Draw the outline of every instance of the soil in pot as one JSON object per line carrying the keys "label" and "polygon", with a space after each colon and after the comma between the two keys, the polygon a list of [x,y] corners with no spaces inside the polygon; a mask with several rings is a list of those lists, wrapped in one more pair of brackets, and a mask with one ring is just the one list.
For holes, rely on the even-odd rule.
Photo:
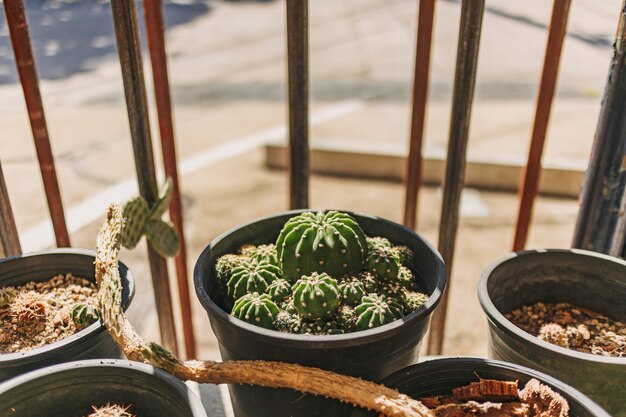
{"label": "soil in pot", "polygon": [[[258,246],[276,242],[286,223],[292,218],[307,211],[293,211],[257,220],[230,231],[214,240],[200,255],[194,271],[194,281],[198,298],[207,311],[223,360],[268,360],[302,364],[375,381],[394,371],[417,361],[420,345],[426,331],[430,315],[438,303],[445,284],[445,274],[442,259],[435,249],[413,231],[395,223],[371,216],[347,213],[355,218],[365,235],[384,237],[395,245],[407,247],[414,255],[409,262],[418,290],[430,296],[417,310],[399,319],[364,330],[338,334],[309,335],[278,331],[251,324],[244,320],[231,316],[216,271],[217,260],[227,254],[234,254],[245,244]],[[229,387],[236,417],[340,416],[350,414],[352,407],[334,400],[305,395],[288,390],[234,385]],[[322,271],[301,271],[309,273]]]}
{"label": "soil in pot", "polygon": [[[90,360],[86,361],[65,363],[37,370],[6,381],[0,385],[0,415],[4,417],[85,417],[94,412],[93,406],[100,409],[116,405],[123,409],[130,406],[127,412],[136,417],[208,417],[200,399],[180,380],[161,370],[145,364],[122,360]],[[110,416],[106,414],[94,414],[99,417]]]}

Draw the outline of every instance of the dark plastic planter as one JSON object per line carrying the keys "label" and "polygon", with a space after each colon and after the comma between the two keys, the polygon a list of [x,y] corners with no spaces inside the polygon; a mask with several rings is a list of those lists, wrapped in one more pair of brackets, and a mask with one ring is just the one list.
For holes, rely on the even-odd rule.
{"label": "dark plastic planter", "polygon": [[[392,323],[370,330],[341,335],[315,336],[285,334],[252,325],[231,316],[220,307],[220,301],[216,295],[215,262],[221,255],[234,252],[245,243],[257,244],[274,242],[285,222],[302,211],[292,211],[257,220],[232,230],[215,239],[200,255],[194,270],[194,282],[198,298],[207,311],[213,330],[217,337],[222,358],[226,360],[266,360],[297,363],[373,380],[379,380],[393,372],[417,361],[420,344],[429,324],[429,318],[439,301],[445,285],[444,265],[440,256],[432,246],[414,232],[398,224],[375,217],[351,213],[368,235],[388,237],[394,243],[406,245],[416,254],[412,268],[416,274],[423,291],[431,295],[427,303],[411,314]],[[343,416],[351,414],[351,407],[334,400],[306,395],[290,390],[231,385],[229,390],[236,417]]]}
{"label": "dark plastic planter", "polygon": [[[477,376],[487,379],[519,381],[520,388],[524,386],[527,381],[534,378],[549,386],[564,397],[570,405],[570,417],[610,417],[609,414],[591,400],[575,389],[545,374],[517,365],[504,362],[480,358],[442,358],[428,361],[405,368],[385,378],[382,383],[414,398],[436,395],[450,394],[452,389],[477,381]],[[363,417],[376,416],[376,414],[362,409],[357,409],[351,417]]]}
{"label": "dark plastic planter", "polygon": [[482,274],[478,290],[479,299],[488,318],[490,331],[490,355],[495,358],[527,366],[549,374],[579,389],[615,416],[626,417],[626,358],[606,357],[569,350],[543,341],[525,332],[506,319],[503,314],[523,305],[539,302],[565,302],[605,314],[620,321],[626,321],[626,261],[583,250],[551,250],[523,251],[508,255],[488,267]]}
{"label": "dark plastic planter", "polygon": [[[104,358],[112,358],[117,359],[123,357],[121,352],[104,327],[98,322],[64,340],[24,352],[16,353],[0,354],[0,382],[17,375],[36,369],[64,362],[87,359]],[[21,285],[31,281],[45,281],[59,274],[71,273],[76,276],[85,278],[95,282],[95,252],[73,249],[57,249],[53,250],[0,259],[0,286]],[[122,301],[125,310],[128,306],[134,294],[134,281],[132,275],[126,266],[120,262],[120,272],[123,286]]]}
{"label": "dark plastic planter", "polygon": [[90,413],[92,405],[100,406],[108,404],[132,405],[131,412],[140,417],[207,417],[200,399],[180,380],[161,370],[145,364],[123,360],[89,360],[61,364],[31,372],[0,384],[0,415],[7,417],[81,417]]}

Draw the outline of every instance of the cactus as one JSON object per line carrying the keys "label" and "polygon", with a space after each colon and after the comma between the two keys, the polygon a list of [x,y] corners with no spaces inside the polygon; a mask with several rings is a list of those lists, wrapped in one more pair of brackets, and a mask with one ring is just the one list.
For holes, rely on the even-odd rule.
{"label": "cactus", "polygon": [[391,300],[387,301],[381,296],[371,294],[363,298],[362,303],[357,306],[355,310],[357,317],[356,328],[360,330],[364,330],[380,326],[391,322],[404,316],[402,306],[395,301]]}
{"label": "cactus", "polygon": [[274,319],[273,324],[274,329],[281,332],[288,333],[300,333],[301,327],[301,318],[296,314],[290,313],[281,309]]}
{"label": "cactus", "polygon": [[2,309],[8,307],[11,302],[13,301],[17,294],[14,288],[12,287],[4,287],[0,288],[0,309]]}
{"label": "cactus", "polygon": [[398,275],[400,265],[395,254],[391,249],[380,248],[375,250],[370,251],[367,258],[367,270],[375,274],[382,279],[391,280],[395,280]]}
{"label": "cactus", "polygon": [[400,283],[396,281],[391,281],[383,283],[380,288],[379,294],[386,299],[392,299],[398,301],[400,301],[404,295],[406,291],[404,287]]}
{"label": "cactus", "polygon": [[269,285],[265,291],[272,299],[276,303],[280,303],[284,301],[288,297],[291,295],[291,284],[287,281],[281,278],[275,280]]}
{"label": "cactus", "polygon": [[348,305],[354,306],[360,303],[363,296],[367,294],[362,282],[356,279],[350,278],[346,278],[339,284],[339,288],[341,296],[342,302]]}
{"label": "cactus", "polygon": [[356,315],[355,310],[353,307],[346,305],[340,305],[335,315],[335,319],[340,329],[345,333],[354,331],[356,324]]}
{"label": "cactus", "polygon": [[334,277],[356,274],[362,270],[367,254],[367,245],[365,235],[361,228],[353,217],[347,214],[334,211],[325,212],[320,211],[316,213],[306,212],[290,219],[284,226],[280,233],[276,243],[277,255],[281,265],[285,279],[295,283],[301,276],[313,274],[313,272],[326,273]]}
{"label": "cactus", "polygon": [[242,255],[249,257],[258,261],[267,261],[273,265],[279,267],[280,265],[278,260],[276,246],[273,244],[265,244],[256,246],[252,245],[246,245],[241,248],[240,251]]}
{"label": "cactus", "polygon": [[316,321],[310,322],[306,321],[302,323],[301,332],[303,334],[320,335],[324,335],[341,334],[342,332],[338,325],[336,321],[332,320],[317,319]]}
{"label": "cactus", "polygon": [[47,308],[47,304],[44,302],[39,294],[32,291],[27,292],[22,292],[16,295],[9,306],[9,310],[12,316],[20,323],[30,323],[44,319]]}
{"label": "cactus", "polygon": [[364,271],[357,276],[356,279],[363,283],[364,288],[366,293],[378,293],[380,286],[379,280],[376,275],[368,271]]}
{"label": "cactus", "polygon": [[232,275],[232,272],[234,268],[238,267],[250,262],[251,258],[241,255],[227,254],[222,256],[217,260],[215,269],[216,271],[216,276],[219,282],[226,284]]}
{"label": "cactus", "polygon": [[392,249],[396,254],[397,258],[401,265],[405,266],[409,265],[414,255],[413,251],[411,251],[408,247],[400,245],[396,246],[395,245]]}
{"label": "cactus", "polygon": [[269,329],[274,329],[273,323],[275,318],[279,313],[279,309],[267,294],[259,294],[255,292],[250,294],[246,294],[236,301],[232,311],[231,315],[252,324]]}
{"label": "cactus", "polygon": [[404,291],[401,301],[405,311],[407,314],[415,311],[428,300],[429,296],[423,293],[416,291]]}
{"label": "cactus", "polygon": [[385,249],[389,249],[393,246],[391,242],[387,239],[382,237],[366,237],[366,240],[369,250]]}
{"label": "cactus", "polygon": [[415,278],[412,272],[409,268],[404,266],[400,266],[397,278],[397,282],[402,286],[409,289],[415,287]]}
{"label": "cactus", "polygon": [[301,316],[307,319],[312,320],[329,317],[337,308],[339,304],[339,288],[336,280],[325,273],[319,274],[314,272],[309,276],[304,276],[295,283],[292,288],[293,294],[294,307]]}
{"label": "cactus", "polygon": [[77,330],[81,330],[86,328],[100,319],[100,313],[98,308],[94,306],[79,303],[74,305],[70,312],[70,316],[75,325]]}
{"label": "cactus", "polygon": [[112,404],[108,403],[104,406],[100,407],[92,406],[93,412],[85,417],[135,417],[135,415],[129,412],[131,406],[118,405],[118,404],[110,405]]}
{"label": "cactus", "polygon": [[232,270],[232,274],[227,284],[227,294],[236,300],[249,293],[256,292],[263,293],[271,283],[280,277],[280,269],[266,261],[259,262],[252,260],[236,267]]}

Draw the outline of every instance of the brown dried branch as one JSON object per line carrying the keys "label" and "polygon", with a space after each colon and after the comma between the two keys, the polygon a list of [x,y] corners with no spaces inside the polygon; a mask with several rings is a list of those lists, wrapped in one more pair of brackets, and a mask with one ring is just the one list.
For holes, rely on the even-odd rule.
{"label": "brown dried branch", "polygon": [[289,388],[306,393],[325,396],[368,409],[375,410],[388,416],[421,417],[434,417],[433,413],[420,402],[412,399],[392,389],[356,378],[341,375],[315,368],[277,362],[255,361],[229,361],[225,362],[203,361],[181,361],[158,344],[147,342],[136,333],[121,308],[121,282],[117,265],[123,222],[120,208],[113,204],[108,209],[106,221],[97,238],[96,277],[99,287],[98,300],[105,326],[127,357],[131,360],[144,362],[163,369],[183,380],[192,380],[200,383],[227,384],[247,384],[278,388]]}

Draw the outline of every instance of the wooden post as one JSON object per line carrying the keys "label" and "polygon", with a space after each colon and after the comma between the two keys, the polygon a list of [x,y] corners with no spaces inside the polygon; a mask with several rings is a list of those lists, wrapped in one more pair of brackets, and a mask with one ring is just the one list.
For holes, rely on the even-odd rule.
{"label": "wooden post", "polygon": [[21,247],[13,214],[1,165],[0,166],[0,258],[16,255],[21,253]]}

